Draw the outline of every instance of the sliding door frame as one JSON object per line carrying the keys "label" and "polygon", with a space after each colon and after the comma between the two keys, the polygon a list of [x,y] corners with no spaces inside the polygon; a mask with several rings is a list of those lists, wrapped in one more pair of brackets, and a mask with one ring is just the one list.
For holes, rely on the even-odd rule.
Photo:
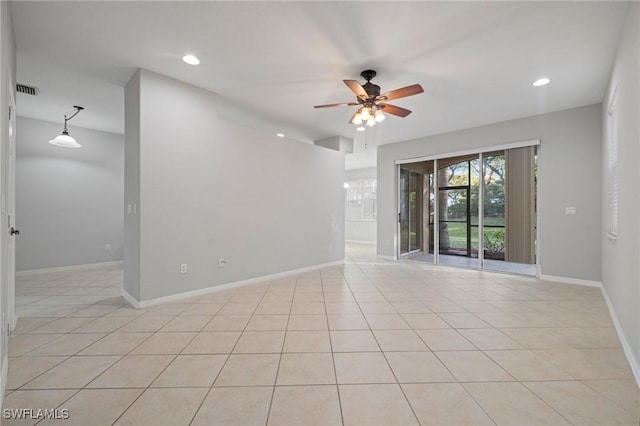
{"label": "sliding door frame", "polygon": [[[420,231],[424,230],[423,217],[424,213],[422,203],[424,184],[419,178],[417,182],[418,187],[415,194],[420,194],[420,203],[416,202],[417,208],[416,218],[412,216],[410,197],[405,200],[405,206],[407,218],[407,253],[403,252],[402,237],[403,239],[402,228],[402,209],[401,205],[403,201],[403,196],[411,193],[411,182],[412,176],[417,177],[422,177],[422,174],[410,169],[404,169],[400,166],[397,167],[398,183],[397,187],[398,195],[398,211],[396,216],[398,220],[398,226],[397,230],[398,234],[398,243],[397,258],[410,255],[421,251],[423,244],[423,236],[421,232],[416,233],[416,241],[417,247],[413,247],[411,243],[411,224],[418,222]],[[402,181],[403,169],[406,173],[406,180],[405,191],[402,191],[401,179]],[[420,242],[418,245],[418,239]]]}
{"label": "sliding door frame", "polygon": [[[395,160],[396,198],[396,230],[395,235],[396,247],[395,256],[396,260],[400,259],[400,224],[398,219],[400,208],[400,173],[401,165],[426,161],[434,161],[434,186],[437,192],[439,187],[438,176],[438,160],[453,157],[473,155],[478,155],[480,163],[481,182],[479,186],[478,213],[478,270],[483,270],[484,264],[484,256],[483,219],[484,211],[483,207],[484,199],[484,153],[532,146],[536,147],[537,164],[536,169],[539,174],[540,159],[539,155],[541,139],[528,140],[498,145],[432,155]],[[535,244],[536,270],[536,277],[540,278],[541,272],[540,261],[541,257],[540,230],[540,204],[539,190],[541,178],[538,173],[538,182],[535,189],[536,203],[536,240]],[[439,204],[436,200],[434,207],[434,264],[440,264],[439,251]]]}
{"label": "sliding door frame", "polygon": [[478,204],[478,262],[477,269],[481,271],[484,267],[484,197],[485,175],[486,172],[484,162],[484,153],[480,151],[479,156],[479,174],[480,172],[479,181]]}

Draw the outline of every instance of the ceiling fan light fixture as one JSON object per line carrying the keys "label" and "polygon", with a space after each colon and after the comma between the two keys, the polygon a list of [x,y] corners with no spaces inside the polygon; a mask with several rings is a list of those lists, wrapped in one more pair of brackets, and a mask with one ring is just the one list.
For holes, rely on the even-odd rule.
{"label": "ceiling fan light fixture", "polygon": [[360,126],[356,129],[358,132],[362,132],[366,130],[366,128],[362,126]]}
{"label": "ceiling fan light fixture", "polygon": [[363,107],[361,110],[360,114],[359,114],[362,121],[368,121],[371,116],[369,107]]}
{"label": "ceiling fan light fixture", "polygon": [[383,110],[377,109],[374,116],[376,122],[381,122],[385,120],[385,116],[382,111]]}
{"label": "ceiling fan light fixture", "polygon": [[370,116],[368,120],[366,122],[367,126],[371,127],[376,125],[376,121],[374,117],[372,116]]}
{"label": "ceiling fan light fixture", "polygon": [[361,125],[363,122],[360,111],[358,111],[354,116],[352,120],[352,124],[359,125]]}

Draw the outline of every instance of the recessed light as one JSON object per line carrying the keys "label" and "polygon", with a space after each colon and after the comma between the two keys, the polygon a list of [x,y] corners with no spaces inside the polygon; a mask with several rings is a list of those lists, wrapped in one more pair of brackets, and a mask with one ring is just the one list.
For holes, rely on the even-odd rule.
{"label": "recessed light", "polygon": [[283,138],[286,136],[282,133],[277,133],[277,136],[281,138]]}
{"label": "recessed light", "polygon": [[546,85],[550,83],[551,81],[551,79],[544,77],[542,78],[540,78],[533,83],[533,86],[537,87]]}
{"label": "recessed light", "polygon": [[356,129],[359,132],[365,131],[366,129],[365,127],[361,126]]}
{"label": "recessed light", "polygon": [[188,55],[183,56],[183,58],[182,58],[184,62],[190,65],[197,65],[201,62],[200,61],[196,56],[188,54]]}

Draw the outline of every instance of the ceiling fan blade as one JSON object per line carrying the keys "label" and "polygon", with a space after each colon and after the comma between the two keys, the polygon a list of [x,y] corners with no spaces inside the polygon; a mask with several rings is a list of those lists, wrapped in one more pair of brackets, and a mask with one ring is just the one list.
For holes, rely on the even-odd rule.
{"label": "ceiling fan blade", "polygon": [[355,102],[345,102],[343,103],[336,103],[332,104],[318,105],[314,106],[314,108],[324,108],[340,106],[346,105],[349,106],[354,106],[359,104]]}
{"label": "ceiling fan blade", "polygon": [[383,94],[378,97],[382,100],[391,100],[410,96],[425,92],[421,85],[417,84],[413,85],[394,90]]}
{"label": "ceiling fan blade", "polygon": [[368,99],[369,96],[362,86],[355,80],[343,80],[344,82],[354,94],[358,97],[364,100]]}
{"label": "ceiling fan blade", "polygon": [[409,115],[412,111],[409,110],[404,108],[392,105],[382,103],[377,106],[383,109],[381,110],[385,113],[387,113],[401,117],[405,117]]}

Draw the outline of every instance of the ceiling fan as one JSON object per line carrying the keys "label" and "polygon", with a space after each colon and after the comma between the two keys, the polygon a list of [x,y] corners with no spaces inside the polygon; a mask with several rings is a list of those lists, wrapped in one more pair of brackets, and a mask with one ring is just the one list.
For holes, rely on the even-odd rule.
{"label": "ceiling fan", "polygon": [[364,70],[360,75],[367,81],[362,85],[355,80],[342,80],[357,97],[357,101],[322,105],[316,105],[315,108],[321,108],[334,107],[343,105],[360,107],[348,122],[358,125],[365,123],[369,126],[373,126],[378,122],[384,121],[384,112],[401,117],[406,117],[412,112],[404,108],[385,103],[387,101],[402,98],[425,92],[419,84],[408,86],[388,92],[380,94],[380,86],[370,82],[377,74],[375,70]]}

